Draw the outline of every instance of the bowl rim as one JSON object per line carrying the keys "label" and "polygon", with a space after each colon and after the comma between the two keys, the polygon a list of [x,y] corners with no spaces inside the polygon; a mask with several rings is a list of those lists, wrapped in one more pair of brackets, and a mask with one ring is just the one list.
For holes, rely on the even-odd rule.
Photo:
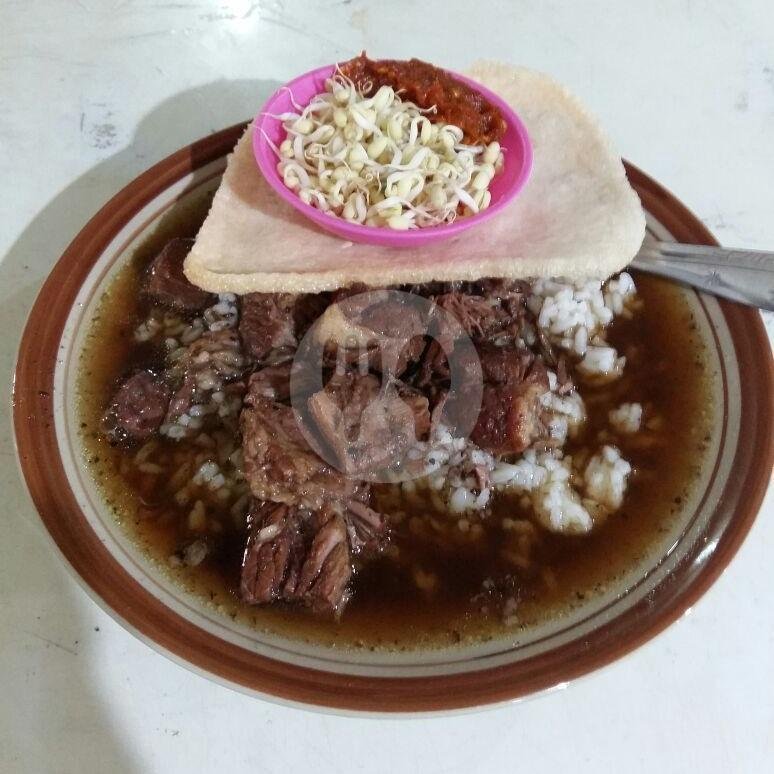
{"label": "bowl rim", "polygon": [[[107,202],[82,229],[56,263],[37,296],[23,331],[14,375],[13,418],[17,453],[24,481],[45,528],[77,579],[98,604],[143,641],[175,660],[232,687],[270,699],[332,711],[370,713],[422,713],[458,710],[506,702],[560,685],[609,664],[646,642],[683,615],[708,589],[733,558],[750,529],[765,494],[774,461],[774,436],[771,432],[774,388],[774,363],[761,317],[754,309],[719,299],[740,367],[748,363],[738,399],[741,404],[739,454],[715,510],[729,509],[729,521],[711,555],[704,557],[688,583],[666,600],[657,612],[641,602],[590,633],[582,645],[577,640],[524,660],[479,671],[423,677],[381,677],[333,673],[274,660],[226,642],[174,613],[132,579],[91,530],[66,478],[59,453],[53,413],[53,380],[58,347],[69,310],[93,264],[126,222],[168,187],[204,165],[227,156],[248,124],[238,124],[184,147],[140,175]],[[631,164],[626,164],[627,174],[646,207],[679,241],[717,244],[703,224],[669,192]],[[693,562],[682,562],[671,578],[684,572]],[[767,365],[760,362],[762,351],[769,352]]]}
{"label": "bowl rim", "polygon": [[274,160],[274,155],[262,131],[268,122],[277,120],[266,114],[267,110],[277,98],[292,90],[295,84],[308,79],[328,77],[335,69],[336,63],[311,70],[296,77],[281,86],[269,97],[256,115],[253,122],[252,139],[253,155],[260,170],[267,182],[282,199],[320,227],[351,241],[392,246],[398,248],[418,245],[452,237],[480,225],[495,216],[512,203],[527,183],[532,171],[533,151],[529,134],[525,125],[515,110],[498,95],[479,83],[463,75],[446,68],[439,68],[477,91],[501,110],[507,123],[516,133],[521,147],[522,165],[511,187],[494,203],[476,215],[456,220],[452,223],[435,226],[429,228],[400,231],[356,224],[326,215],[319,210],[305,203],[280,181],[274,166],[267,163],[269,159]]}

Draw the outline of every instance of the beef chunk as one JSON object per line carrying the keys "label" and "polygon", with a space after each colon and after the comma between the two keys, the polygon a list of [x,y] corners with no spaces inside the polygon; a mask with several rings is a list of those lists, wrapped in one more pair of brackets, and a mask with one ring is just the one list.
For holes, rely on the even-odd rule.
{"label": "beef chunk", "polygon": [[297,345],[294,311],[298,297],[294,294],[282,293],[254,293],[243,296],[239,329],[245,352],[260,363],[271,353],[277,355],[292,354]]}
{"label": "beef chunk", "polygon": [[481,408],[477,422],[471,435],[471,441],[494,454],[519,453],[525,450],[530,444],[545,432],[540,419],[542,407],[538,398],[548,390],[548,379],[545,367],[540,361],[535,361],[521,380],[515,377],[519,370],[514,368],[513,377],[501,383],[489,383],[484,385]]}
{"label": "beef chunk", "polygon": [[124,381],[116,393],[102,420],[103,430],[112,441],[127,443],[147,440],[162,424],[170,399],[170,390],[162,380],[148,371],[140,371]]}
{"label": "beef chunk", "polygon": [[406,292],[415,293],[427,298],[436,298],[448,293],[461,293],[466,295],[483,296],[504,300],[522,300],[530,294],[530,283],[523,280],[504,278],[494,278],[490,277],[472,281],[433,281],[425,283],[401,286],[400,289]]}
{"label": "beef chunk", "polygon": [[299,294],[296,298],[293,314],[296,336],[300,340],[306,333],[311,326],[325,311],[331,302],[331,293],[324,292],[318,293]]}
{"label": "beef chunk", "polygon": [[183,272],[183,262],[194,243],[193,239],[178,238],[168,242],[151,264],[145,283],[145,292],[157,303],[190,312],[198,311],[215,302],[215,296],[195,286],[187,280]]}
{"label": "beef chunk", "polygon": [[285,403],[291,400],[291,383],[297,399],[305,401],[312,394],[319,385],[320,373],[314,373],[312,368],[304,362],[288,360],[278,365],[265,367],[253,373],[250,378],[250,382],[256,393],[275,401]]}
{"label": "beef chunk", "polygon": [[271,355],[275,361],[291,355],[295,350],[299,341],[318,317],[323,313],[329,302],[329,294],[252,293],[243,297],[239,330],[246,352],[260,363]]}
{"label": "beef chunk", "polygon": [[310,599],[312,608],[317,612],[322,613],[332,612],[336,617],[340,616],[349,598],[347,586],[352,574],[352,569],[349,550],[345,542],[339,542],[334,545],[330,551],[316,578],[307,593]]}
{"label": "beef chunk", "polygon": [[[438,424],[447,403],[449,416],[444,417],[445,425],[459,426],[474,395],[478,398],[477,386],[484,383],[480,413],[471,437],[473,441],[495,453],[514,453],[522,451],[543,432],[538,397],[548,389],[547,374],[543,364],[529,348],[515,344],[528,314],[525,303],[528,286],[524,283],[505,280],[483,280],[477,283],[457,283],[453,289],[436,297],[438,308],[455,315],[474,343],[475,349],[462,346],[459,339],[450,341],[437,334],[422,357],[414,383],[429,396],[434,407],[434,427]],[[454,406],[440,399],[447,397],[451,381],[450,358],[453,358],[457,381],[454,393]],[[568,382],[566,367],[562,368],[562,378]]]}
{"label": "beef chunk", "polygon": [[[465,334],[474,342],[460,340],[465,336],[457,336],[458,330],[446,323],[444,314],[435,314],[430,332],[434,337],[422,355],[414,383],[421,389],[448,387],[451,375],[449,357],[453,358],[456,373],[465,381],[467,371],[472,379],[479,379],[479,370],[475,361],[480,358],[482,369],[486,367],[486,359],[493,360],[493,353],[513,349],[512,343],[521,330],[522,310],[514,314],[503,306],[501,300],[457,292],[441,295],[436,300],[438,309],[456,318]],[[526,353],[531,357],[528,350],[522,349]]]}
{"label": "beef chunk", "polygon": [[455,317],[469,336],[474,339],[487,339],[503,333],[506,327],[512,322],[510,316],[493,300],[485,297],[469,295],[457,292],[441,295],[435,300],[438,306]]}
{"label": "beef chunk", "polygon": [[436,385],[448,386],[450,375],[450,369],[446,353],[438,340],[433,339],[423,354],[415,378],[415,383],[421,390],[426,390]]}
{"label": "beef chunk", "polygon": [[500,338],[511,341],[520,334],[526,314],[526,295],[521,288],[505,288],[491,280],[480,282],[478,287],[468,289],[483,291],[479,293],[457,291],[443,294],[435,298],[436,305],[457,319],[465,331],[475,342],[490,341]]}
{"label": "beef chunk", "polygon": [[398,396],[410,409],[414,426],[414,438],[417,440],[426,440],[429,433],[431,424],[429,404],[428,398],[418,390],[400,382],[395,383]]}
{"label": "beef chunk", "polygon": [[249,535],[243,558],[240,588],[240,593],[243,600],[251,604],[272,602],[281,595],[290,564],[296,536],[300,526],[299,514],[296,508],[283,504],[254,502],[248,514],[248,523]]}
{"label": "beef chunk", "polygon": [[349,544],[354,554],[363,551],[372,551],[378,549],[386,538],[388,530],[386,521],[383,515],[372,509],[365,503],[357,499],[353,499],[347,505],[345,517],[349,539]]}
{"label": "beef chunk", "polygon": [[400,377],[410,365],[418,360],[425,348],[424,334],[426,329],[426,322],[421,310],[406,302],[400,297],[391,296],[370,305],[360,313],[358,322],[360,326],[370,333],[376,343],[372,348],[369,363],[373,369],[382,372],[387,372],[396,377]]}
{"label": "beef chunk", "polygon": [[445,424],[444,419],[444,412],[449,399],[448,390],[440,389],[436,391],[430,404],[431,408],[429,434],[434,433],[441,424]]}
{"label": "beef chunk", "polygon": [[352,574],[352,568],[347,525],[339,510],[329,505],[314,513],[283,504],[269,503],[254,503],[248,516],[249,535],[243,559],[240,589],[242,599],[251,604],[272,602],[279,599],[304,603],[319,613],[340,615],[349,597],[347,587]]}
{"label": "beef chunk", "polygon": [[404,339],[408,340],[412,335],[421,334],[424,330],[422,312],[401,295],[380,291],[376,291],[366,295],[363,302],[359,305],[352,300],[342,304],[345,308],[348,315],[354,318],[358,324],[381,337]]}
{"label": "beef chunk", "polygon": [[419,337],[413,337],[404,344],[393,341],[371,339],[365,346],[343,347],[330,341],[325,349],[324,362],[326,366],[340,370],[351,368],[374,371],[380,373],[388,373],[396,377],[405,377],[407,369],[419,359],[425,348],[425,341]]}
{"label": "beef chunk", "polygon": [[411,284],[400,286],[400,290],[404,292],[411,293],[430,299],[448,292],[452,292],[458,290],[461,282],[454,282],[431,281],[423,283]]}
{"label": "beef chunk", "polygon": [[283,403],[288,401],[291,393],[290,380],[292,361],[287,361],[279,365],[267,367],[253,373],[250,378],[250,384],[254,393],[270,400]]}
{"label": "beef chunk", "polygon": [[[462,331],[472,340],[479,355],[496,344],[511,345],[521,333],[527,314],[525,299],[528,292],[528,284],[513,280],[486,279],[476,282],[434,283],[431,288],[436,311],[431,315],[429,330],[432,340],[421,356],[414,383],[421,389],[436,392],[449,387],[450,370],[448,357],[453,357],[456,372],[465,378],[465,372],[470,370],[472,378],[478,378],[478,368],[474,366],[475,354],[469,343],[461,344],[460,340]],[[460,328],[448,324],[447,315],[459,322]]]}
{"label": "beef chunk", "polygon": [[363,296],[365,290],[358,287],[336,292],[332,306],[328,308],[318,329],[318,336],[325,349],[326,362],[331,365],[346,366],[358,366],[400,377],[411,364],[417,361],[425,348],[424,336],[427,324],[423,311],[404,296],[383,290],[372,290]]}
{"label": "beef chunk", "polygon": [[462,283],[459,289],[468,294],[485,296],[499,299],[503,301],[520,303],[526,299],[530,292],[530,283],[523,280],[504,278],[485,278],[480,280]]}
{"label": "beef chunk", "polygon": [[373,375],[349,372],[334,375],[324,389],[312,395],[308,402],[310,415],[341,468],[350,476],[363,477],[391,467],[401,462],[403,455],[418,438],[426,436],[430,423],[428,401],[422,394],[404,385],[392,385],[382,391],[380,380]]}
{"label": "beef chunk", "polygon": [[500,385],[515,382],[522,382],[530,368],[535,361],[535,356],[531,351],[523,347],[507,346],[496,346],[485,344],[481,344],[476,348],[480,359],[482,375],[485,383]]}
{"label": "beef chunk", "polygon": [[187,373],[184,377],[183,382],[174,393],[168,405],[165,421],[169,423],[176,421],[179,417],[188,412],[191,406],[196,402],[197,392],[197,385],[195,376],[191,373]]}
{"label": "beef chunk", "polygon": [[[380,380],[374,375],[349,372],[345,374],[335,374],[324,388],[311,396],[308,402],[309,412],[330,452],[335,456],[339,467],[354,477],[366,472],[373,466],[383,467],[379,463],[387,460],[389,452],[380,445],[381,435],[376,423],[367,421],[365,414],[369,407],[377,402],[380,391]],[[370,444],[377,444],[374,450],[369,449]],[[374,455],[374,459],[365,456],[370,452]]]}
{"label": "beef chunk", "polygon": [[314,607],[335,610],[343,600],[346,585],[351,575],[351,568],[347,532],[344,520],[340,513],[331,507],[326,507],[314,515],[313,522],[314,535],[291,595],[297,599],[309,598]]}
{"label": "beef chunk", "polygon": [[456,318],[469,336],[477,342],[487,340],[508,334],[512,336],[518,334],[527,315],[526,302],[530,289],[529,283],[523,281],[498,278],[489,278],[471,282],[432,282],[405,288],[410,292],[415,292],[434,301],[436,305]]}
{"label": "beef chunk", "polygon": [[[339,288],[333,291],[330,298],[330,304],[338,304],[352,297],[372,291],[374,288],[368,286],[363,283],[353,283],[348,286]],[[385,290],[389,288],[382,288]]]}
{"label": "beef chunk", "polygon": [[293,409],[269,399],[260,393],[260,383],[251,382],[240,419],[243,440],[244,472],[253,494],[256,498],[304,506],[311,509],[319,509],[323,504],[334,500],[347,501],[356,491],[357,483],[327,464],[312,450],[301,432]]}

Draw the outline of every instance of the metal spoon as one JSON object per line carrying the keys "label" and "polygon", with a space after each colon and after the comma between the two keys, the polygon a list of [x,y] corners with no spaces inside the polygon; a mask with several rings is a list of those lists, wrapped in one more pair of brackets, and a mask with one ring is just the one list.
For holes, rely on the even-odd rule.
{"label": "metal spoon", "polygon": [[718,246],[691,245],[647,240],[633,261],[633,266],[642,271],[667,277],[696,287],[702,291],[774,312],[774,252],[730,249]]}

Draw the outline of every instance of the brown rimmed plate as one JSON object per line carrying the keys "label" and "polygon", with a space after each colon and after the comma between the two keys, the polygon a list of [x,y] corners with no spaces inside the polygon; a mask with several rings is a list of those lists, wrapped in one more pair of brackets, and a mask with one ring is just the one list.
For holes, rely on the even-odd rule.
{"label": "brown rimmed plate", "polygon": [[[717,412],[709,461],[682,518],[648,561],[633,570],[633,576],[560,621],[545,624],[528,634],[457,649],[385,654],[329,649],[259,632],[218,615],[159,573],[117,525],[87,473],[79,443],[74,395],[78,356],[92,308],[122,263],[168,211],[217,186],[225,160],[245,126],[238,125],[197,142],[168,157],[128,185],[97,213],[65,251],[41,290],[23,334],[15,376],[14,423],[20,464],[35,505],[55,544],[91,596],[128,629],[168,656],[232,687],[264,697],[331,710],[393,713],[446,711],[496,704],[557,686],[620,658],[674,622],[707,590],[735,554],[755,518],[767,486],[774,457],[772,426],[773,371],[769,345],[757,311],[686,290],[716,373],[714,390]],[[691,243],[715,244],[711,234],[678,200],[631,164],[626,170],[648,213],[649,229],[656,237]]]}

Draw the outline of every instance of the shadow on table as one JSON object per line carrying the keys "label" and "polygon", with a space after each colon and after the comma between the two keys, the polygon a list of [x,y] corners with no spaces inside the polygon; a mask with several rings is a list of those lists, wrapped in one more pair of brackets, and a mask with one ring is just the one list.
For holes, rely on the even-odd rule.
{"label": "shadow on table", "polygon": [[[5,691],[0,714],[1,740],[0,767],[4,770],[43,770],[56,753],[59,771],[108,770],[112,772],[139,772],[143,766],[113,721],[106,697],[95,692],[96,637],[88,622],[80,619],[72,584],[64,583],[49,543],[41,534],[35,540],[34,529],[42,530],[18,475],[13,452],[10,419],[6,404],[0,417],[0,484],[9,519],[24,519],[28,522],[6,530],[3,549],[8,558],[0,568],[3,608],[11,612],[0,631],[0,651],[5,655],[2,669],[9,672],[0,679]],[[196,139],[249,117],[280,84],[273,81],[218,81],[185,91],[159,104],[139,123],[131,144],[95,166],[57,195],[29,224],[0,263],[0,373],[11,374],[23,324],[45,274],[78,231],[110,197],[150,165]],[[152,730],[153,708],[147,707],[146,730]]]}

